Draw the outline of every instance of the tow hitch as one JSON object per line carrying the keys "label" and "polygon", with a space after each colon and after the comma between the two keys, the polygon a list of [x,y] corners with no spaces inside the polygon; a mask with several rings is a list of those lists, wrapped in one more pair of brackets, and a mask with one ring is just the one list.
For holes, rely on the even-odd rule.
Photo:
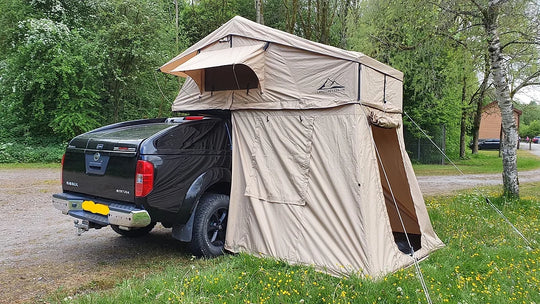
{"label": "tow hitch", "polygon": [[89,221],[87,220],[82,220],[80,223],[79,220],[74,220],[74,225],[77,230],[77,232],[76,232],[78,236],[81,236],[81,234],[89,230],[90,226]]}

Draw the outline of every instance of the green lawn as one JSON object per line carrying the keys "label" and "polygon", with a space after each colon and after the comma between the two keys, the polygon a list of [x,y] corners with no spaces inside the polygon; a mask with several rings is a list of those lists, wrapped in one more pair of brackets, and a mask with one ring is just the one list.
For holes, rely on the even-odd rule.
{"label": "green lawn", "polygon": [[[47,302],[99,303],[378,303],[427,303],[414,268],[403,269],[378,281],[363,277],[337,278],[318,272],[310,267],[292,266],[280,261],[256,258],[245,254],[224,256],[213,260],[194,259],[182,254],[171,254],[158,258],[136,259],[125,265],[114,266],[120,269],[73,290],[60,289],[48,297]],[[420,264],[434,303],[540,303],[540,218],[540,182],[520,184],[521,201],[499,199],[501,186],[482,189],[533,244],[533,248],[528,248],[523,240],[486,204],[481,196],[469,190],[455,196],[429,197],[426,202],[434,228],[446,247],[435,252]],[[495,151],[481,151],[479,155],[456,163],[466,173],[492,173],[501,171],[501,160]],[[414,165],[418,175],[458,174],[452,166]],[[540,159],[525,151],[518,151],[518,166],[520,170],[530,170],[540,167]],[[0,164],[0,169],[21,168],[59,168],[59,164]]]}
{"label": "green lawn", "polygon": [[0,169],[30,169],[51,168],[56,168],[60,169],[61,167],[60,163],[0,163]]}
{"label": "green lawn", "polygon": [[[98,291],[79,290],[79,294],[68,300],[66,293],[58,292],[49,300],[53,302],[94,303],[353,303],[427,303],[414,267],[400,270],[378,281],[359,276],[348,278],[336,278],[320,273],[309,267],[295,266],[269,259],[261,259],[241,254],[227,255],[213,260],[200,260],[181,257],[161,263],[149,262],[143,266],[145,276],[135,275],[119,281],[116,286]],[[540,303],[540,250],[538,246],[540,239],[540,201],[538,194],[540,183],[522,184],[522,199],[518,201],[508,201],[498,198],[497,188],[483,190],[532,243],[534,248],[527,248],[524,241],[486,204],[481,196],[466,192],[453,197],[432,197],[426,202],[435,231],[446,245],[420,263],[433,303]]]}
{"label": "green lawn", "polygon": [[[498,173],[502,172],[502,159],[498,157],[498,151],[479,151],[479,153],[470,157],[470,159],[458,160],[454,162],[464,174]],[[460,175],[459,171],[453,166],[451,164],[443,165],[433,165],[415,164],[413,166],[414,170],[417,175]],[[537,156],[525,150],[518,150],[518,170],[521,171],[531,170],[540,168],[540,157]]]}

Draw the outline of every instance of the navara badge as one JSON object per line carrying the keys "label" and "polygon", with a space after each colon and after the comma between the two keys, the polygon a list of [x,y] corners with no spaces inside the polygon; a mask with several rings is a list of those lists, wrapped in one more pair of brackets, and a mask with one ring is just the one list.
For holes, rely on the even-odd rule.
{"label": "navara badge", "polygon": [[99,160],[101,156],[99,152],[96,152],[93,157],[94,162],[95,161],[98,161]]}

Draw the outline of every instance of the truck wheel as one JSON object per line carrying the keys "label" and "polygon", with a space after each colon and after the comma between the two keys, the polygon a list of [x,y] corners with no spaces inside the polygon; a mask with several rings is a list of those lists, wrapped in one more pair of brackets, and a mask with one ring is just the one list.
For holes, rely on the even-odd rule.
{"label": "truck wheel", "polygon": [[143,236],[147,234],[153,229],[156,224],[155,222],[151,222],[148,226],[137,228],[131,228],[130,230],[126,230],[122,229],[117,225],[111,225],[112,230],[113,230],[117,233],[123,236],[130,237],[139,237]]}
{"label": "truck wheel", "polygon": [[227,223],[229,200],[229,196],[221,194],[204,194],[200,200],[194,218],[193,231],[191,244],[191,251],[195,256],[204,257],[215,257],[223,254],[224,249],[225,238]]}

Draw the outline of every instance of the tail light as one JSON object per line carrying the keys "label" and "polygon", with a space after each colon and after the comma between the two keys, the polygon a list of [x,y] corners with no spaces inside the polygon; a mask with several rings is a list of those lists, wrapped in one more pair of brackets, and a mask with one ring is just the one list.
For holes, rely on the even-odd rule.
{"label": "tail light", "polygon": [[154,174],[154,168],[152,163],[140,159],[137,163],[136,173],[135,180],[135,197],[143,197],[147,195],[151,192],[153,188]]}
{"label": "tail light", "polygon": [[184,117],[184,120],[200,120],[204,119],[204,116],[188,116]]}
{"label": "tail light", "polygon": [[64,153],[61,160],[61,183],[63,186],[64,182],[63,175],[63,170],[65,158],[65,153]]}

